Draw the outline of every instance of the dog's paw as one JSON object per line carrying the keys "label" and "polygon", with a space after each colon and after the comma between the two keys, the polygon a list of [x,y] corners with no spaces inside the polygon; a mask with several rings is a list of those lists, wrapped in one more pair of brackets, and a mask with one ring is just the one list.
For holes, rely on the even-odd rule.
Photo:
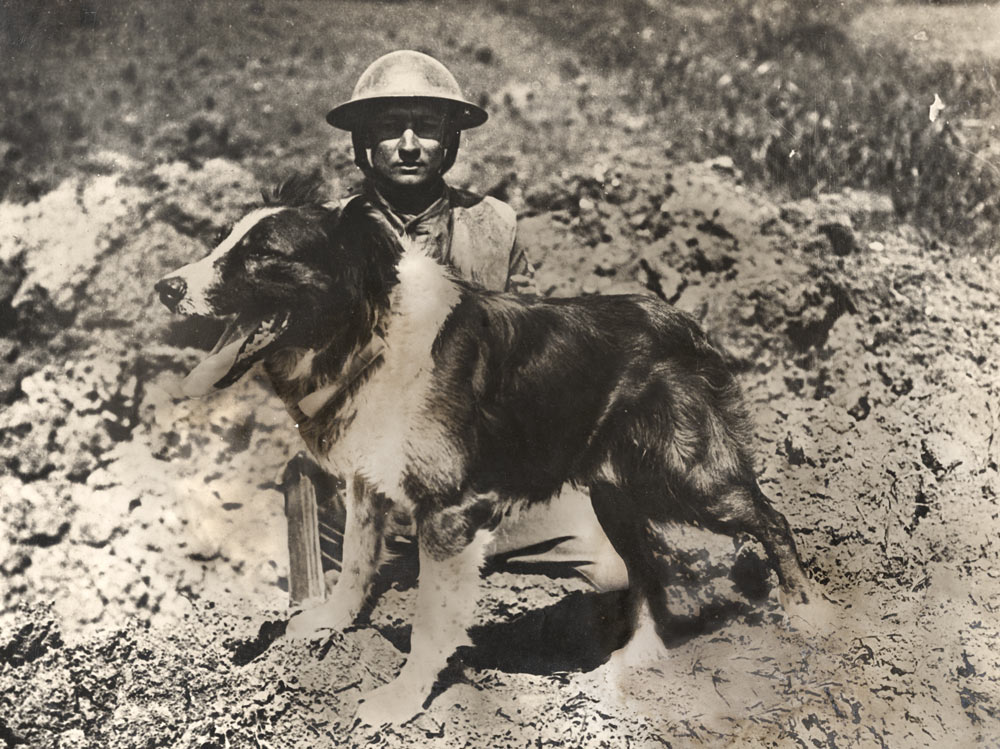
{"label": "dog's paw", "polygon": [[640,613],[636,628],[627,644],[613,653],[606,664],[606,668],[613,672],[626,672],[653,667],[666,653],[666,649],[656,630],[655,626],[647,611],[644,610]]}
{"label": "dog's paw", "polygon": [[808,601],[803,601],[800,595],[788,595],[779,590],[779,599],[785,612],[786,620],[791,628],[811,634],[829,634],[835,630],[838,622],[843,615],[842,609],[814,590],[808,593]]}
{"label": "dog's paw", "polygon": [[387,724],[398,726],[408,722],[423,712],[424,693],[414,689],[397,679],[372,691],[363,697],[363,701],[358,705],[356,717],[362,724],[377,728]]}
{"label": "dog's paw", "polygon": [[333,632],[342,631],[353,624],[354,614],[335,605],[334,601],[328,601],[320,605],[293,615],[289,621],[285,631],[286,636],[292,639],[319,639]]}

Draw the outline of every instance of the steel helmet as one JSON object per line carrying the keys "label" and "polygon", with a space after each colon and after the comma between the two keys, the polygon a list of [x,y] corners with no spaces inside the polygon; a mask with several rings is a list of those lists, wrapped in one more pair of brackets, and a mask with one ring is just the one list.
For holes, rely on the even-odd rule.
{"label": "steel helmet", "polygon": [[355,86],[350,100],[337,106],[327,114],[326,119],[332,126],[357,133],[377,105],[400,100],[428,100],[446,107],[450,116],[450,125],[457,131],[477,127],[487,120],[488,114],[484,109],[466,100],[455,78],[443,64],[431,56],[411,50],[397,50],[378,58],[362,73]]}

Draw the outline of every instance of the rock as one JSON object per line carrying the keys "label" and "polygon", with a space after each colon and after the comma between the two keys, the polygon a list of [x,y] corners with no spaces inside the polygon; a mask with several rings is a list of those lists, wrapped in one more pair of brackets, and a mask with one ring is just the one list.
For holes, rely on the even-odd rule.
{"label": "rock", "polygon": [[694,268],[703,275],[712,272],[724,272],[736,265],[737,257],[722,247],[716,244],[696,247],[692,259]]}
{"label": "rock", "polygon": [[712,170],[728,176],[737,178],[740,176],[739,172],[736,168],[732,157],[724,155],[717,157],[706,162]]}
{"label": "rock", "polygon": [[131,501],[136,494],[125,487],[118,486],[107,489],[96,489],[83,485],[73,485],[73,501],[77,508],[71,540],[98,548],[105,546],[117,532],[124,532],[129,521],[128,514]]}
{"label": "rock", "polygon": [[848,409],[847,413],[857,421],[862,421],[867,418],[871,410],[871,405],[867,394],[862,394],[859,397],[855,405]]}
{"label": "rock", "polygon": [[97,263],[97,258],[109,247],[108,240],[114,233],[116,222],[142,200],[143,194],[138,188],[120,185],[118,173],[86,179],[67,180],[36,202],[23,205],[8,203],[0,203],[0,263],[8,263],[18,256],[23,256],[25,276],[10,304],[16,309],[29,298],[29,293],[41,289],[58,310],[73,309],[75,290],[84,284]]}
{"label": "rock", "polygon": [[88,749],[92,744],[87,740],[85,732],[81,729],[76,728],[65,731],[59,735],[58,742],[59,749]]}
{"label": "rock", "polygon": [[4,481],[2,486],[6,502],[14,504],[16,508],[11,514],[5,513],[8,521],[9,532],[19,545],[46,548],[52,546],[62,541],[71,525],[72,505],[56,485],[41,481],[23,484],[12,477]]}
{"label": "rock", "polygon": [[807,454],[806,450],[802,445],[800,441],[801,435],[793,435],[789,433],[784,440],[784,449],[785,455],[789,463],[793,466],[808,465],[813,467],[817,466],[815,460]]}
{"label": "rock", "polygon": [[57,622],[50,619],[39,621],[31,621],[23,625],[9,641],[0,646],[0,663],[16,668],[32,662],[45,655],[48,651],[61,648],[63,643]]}
{"label": "rock", "polygon": [[514,114],[524,114],[534,100],[535,95],[532,85],[516,81],[511,81],[501,92],[500,97],[506,107]]}
{"label": "rock", "polygon": [[841,223],[824,223],[817,227],[819,232],[823,234],[829,239],[833,253],[838,256],[846,256],[858,251],[860,249],[855,238],[853,229],[849,224]]}
{"label": "rock", "polygon": [[492,48],[486,45],[477,47],[474,53],[474,57],[476,61],[482,64],[488,65],[494,62],[495,58],[495,54]]}
{"label": "rock", "polygon": [[661,298],[671,303],[675,303],[679,298],[688,284],[687,279],[677,269],[666,263],[656,256],[642,258],[639,263],[638,281]]}
{"label": "rock", "polygon": [[872,192],[850,188],[845,188],[838,196],[834,196],[833,204],[849,215],[852,225],[859,230],[870,231],[888,230],[894,228],[899,221],[891,198],[888,194]]}
{"label": "rock", "polygon": [[791,203],[780,206],[779,219],[789,224],[794,228],[801,229],[807,226],[813,222],[815,218],[815,207],[809,204],[801,203]]}
{"label": "rock", "polygon": [[120,421],[130,410],[137,385],[123,365],[93,353],[91,358],[47,366],[21,380],[22,397],[0,413],[0,448],[9,455],[8,468],[23,479],[49,477],[58,472],[80,482],[99,464],[101,454],[107,451],[130,430]]}

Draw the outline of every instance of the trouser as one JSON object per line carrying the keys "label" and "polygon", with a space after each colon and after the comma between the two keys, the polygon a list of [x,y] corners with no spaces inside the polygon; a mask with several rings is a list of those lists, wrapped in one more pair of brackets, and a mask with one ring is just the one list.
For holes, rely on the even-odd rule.
{"label": "trouser", "polygon": [[[586,491],[567,485],[550,501],[525,507],[502,520],[487,551],[489,561],[499,568],[536,572],[553,576],[577,575],[587,580],[596,590],[603,591],[627,588],[628,580],[625,565],[613,548],[599,524]],[[291,541],[301,530],[292,527],[294,522],[317,522],[323,567],[328,585],[336,578],[339,566],[345,517],[342,488],[305,453],[299,453],[286,469],[284,485],[287,498],[298,481],[309,481],[315,494],[317,509],[316,515],[289,515],[290,554],[301,553]],[[406,549],[412,546],[412,523],[404,512],[390,519],[387,543],[396,553],[407,554]],[[299,566],[293,563],[290,574],[295,575]],[[291,590],[301,589],[293,579]]]}

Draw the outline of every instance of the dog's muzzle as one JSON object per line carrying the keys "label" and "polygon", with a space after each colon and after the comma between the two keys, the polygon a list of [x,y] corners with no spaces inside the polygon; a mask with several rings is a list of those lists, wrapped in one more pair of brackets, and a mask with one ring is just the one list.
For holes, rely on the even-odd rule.
{"label": "dog's muzzle", "polygon": [[175,311],[178,305],[184,297],[187,291],[187,283],[181,278],[176,276],[162,279],[154,285],[154,289],[159,295],[161,302],[172,311]]}

